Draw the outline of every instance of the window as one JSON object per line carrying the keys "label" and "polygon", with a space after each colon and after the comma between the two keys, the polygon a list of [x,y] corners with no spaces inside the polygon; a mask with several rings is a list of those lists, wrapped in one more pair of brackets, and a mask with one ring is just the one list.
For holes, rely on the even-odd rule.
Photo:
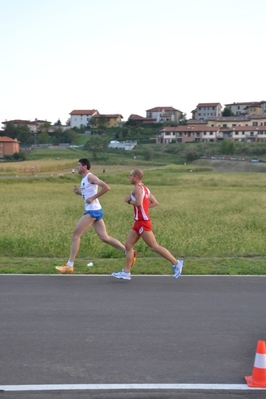
{"label": "window", "polygon": [[258,126],[258,122],[255,121],[251,124],[254,126]]}

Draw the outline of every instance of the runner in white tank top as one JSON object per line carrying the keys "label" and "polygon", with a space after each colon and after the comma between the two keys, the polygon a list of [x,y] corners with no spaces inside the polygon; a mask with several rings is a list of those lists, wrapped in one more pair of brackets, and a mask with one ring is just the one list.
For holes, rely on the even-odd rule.
{"label": "runner in white tank top", "polygon": [[[125,246],[118,240],[108,235],[103,218],[103,212],[99,201],[99,197],[107,193],[110,189],[108,185],[90,172],[90,162],[87,158],[83,158],[78,161],[77,169],[82,178],[80,188],[74,187],[73,192],[78,195],[82,195],[85,206],[85,212],[78,222],[72,234],[72,241],[69,258],[68,262],[61,266],[57,266],[56,270],[61,273],[73,273],[74,269],[74,262],[79,249],[81,236],[87,231],[91,225],[94,229],[101,241],[110,245],[125,253]],[[98,191],[99,186],[101,189]]]}
{"label": "runner in white tank top", "polygon": [[80,186],[80,190],[85,206],[85,211],[93,210],[97,210],[101,209],[101,206],[99,201],[97,197],[93,202],[89,203],[88,204],[87,199],[93,197],[97,194],[98,190],[98,185],[96,184],[91,184],[89,181],[89,176],[92,175],[91,172],[89,172],[82,178]]}

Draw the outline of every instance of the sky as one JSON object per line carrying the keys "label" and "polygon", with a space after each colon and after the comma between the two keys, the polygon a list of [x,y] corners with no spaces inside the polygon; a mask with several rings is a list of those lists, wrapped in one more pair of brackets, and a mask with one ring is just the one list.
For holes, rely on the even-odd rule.
{"label": "sky", "polygon": [[146,116],[146,110],[158,106],[171,106],[191,117],[191,111],[201,102],[219,102],[223,106],[230,103],[266,100],[265,67],[265,55],[266,33],[265,26],[266,0],[70,0],[0,0],[0,50],[0,122],[16,119],[32,120],[36,118],[54,123],[59,119],[65,125],[71,111],[78,109],[96,109],[102,114],[121,114],[126,121],[131,113]]}

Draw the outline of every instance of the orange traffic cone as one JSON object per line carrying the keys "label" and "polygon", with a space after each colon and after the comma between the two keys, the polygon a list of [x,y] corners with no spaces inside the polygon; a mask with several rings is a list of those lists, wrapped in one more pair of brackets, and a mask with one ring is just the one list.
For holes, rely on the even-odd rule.
{"label": "orange traffic cone", "polygon": [[246,382],[249,387],[255,387],[266,388],[266,342],[261,340],[262,341],[258,341],[253,370],[252,376],[246,376],[245,378]]}

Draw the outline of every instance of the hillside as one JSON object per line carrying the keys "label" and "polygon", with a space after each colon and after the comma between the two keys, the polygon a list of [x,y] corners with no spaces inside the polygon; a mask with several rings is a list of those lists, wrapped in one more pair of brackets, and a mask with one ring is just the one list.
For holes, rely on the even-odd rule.
{"label": "hillside", "polygon": [[238,161],[218,160],[204,159],[200,159],[193,162],[192,165],[202,166],[206,167],[210,167],[214,169],[215,171],[220,172],[235,172],[233,173],[242,172],[266,172],[266,163],[257,163],[242,161]]}

